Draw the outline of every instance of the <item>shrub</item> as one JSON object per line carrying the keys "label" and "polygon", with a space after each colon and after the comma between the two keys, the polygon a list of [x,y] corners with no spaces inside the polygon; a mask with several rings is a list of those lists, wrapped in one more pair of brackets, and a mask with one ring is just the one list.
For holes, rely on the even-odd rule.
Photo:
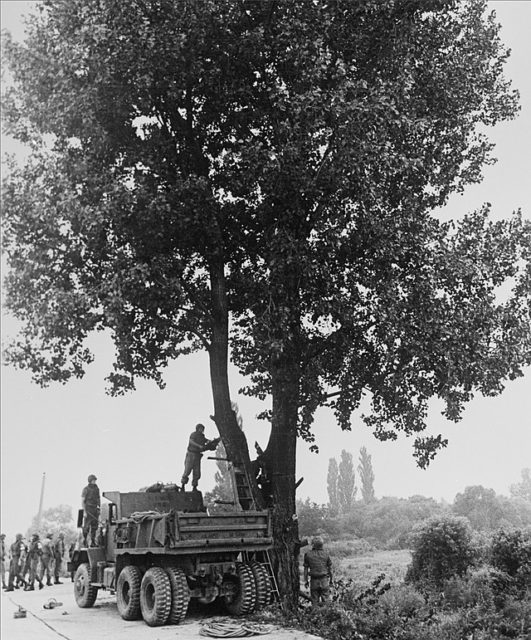
{"label": "shrub", "polygon": [[413,539],[412,562],[406,575],[406,582],[421,583],[427,587],[441,588],[446,580],[454,576],[463,575],[474,562],[476,555],[472,540],[470,526],[466,518],[451,516],[447,516],[440,518],[432,518],[422,525],[415,533]]}
{"label": "shrub", "polygon": [[494,567],[504,572],[514,579],[515,588],[522,596],[531,585],[531,530],[527,529],[523,530],[519,529],[509,531],[503,530],[499,530],[493,537],[491,545],[491,562]]}

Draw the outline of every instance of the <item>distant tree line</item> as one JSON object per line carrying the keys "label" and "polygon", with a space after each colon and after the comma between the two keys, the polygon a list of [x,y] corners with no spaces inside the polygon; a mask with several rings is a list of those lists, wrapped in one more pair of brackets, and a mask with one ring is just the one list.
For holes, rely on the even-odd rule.
{"label": "distant tree line", "polygon": [[[350,513],[355,503],[358,490],[352,454],[342,449],[339,465],[335,458],[330,458],[328,467],[327,484],[330,511],[333,515]],[[375,501],[374,482],[374,472],[372,466],[372,458],[365,447],[361,447],[359,459],[358,470],[362,501],[365,505]]]}
{"label": "distant tree line", "polygon": [[[531,526],[531,474],[529,469],[522,470],[522,481],[510,487],[510,496],[499,495],[493,490],[479,485],[467,487],[456,495],[452,504],[419,495],[407,498],[385,497],[378,499],[366,489],[373,486],[374,474],[370,482],[366,482],[364,493],[362,480],[362,500],[354,500],[355,491],[348,488],[352,486],[352,475],[349,484],[343,485],[349,490],[350,502],[342,501],[339,489],[342,479],[338,464],[331,458],[328,475],[329,498],[337,496],[334,502],[331,498],[328,504],[320,505],[307,499],[297,503],[301,536],[309,536],[319,533],[334,539],[349,537],[364,539],[377,548],[409,548],[413,529],[430,518],[450,516],[465,517],[473,530],[479,532],[490,532],[503,528],[519,528]],[[342,462],[352,460],[352,456],[342,451]],[[344,463],[344,470],[352,469],[352,465]],[[334,476],[338,489],[334,491]],[[365,470],[373,467],[367,463]]]}

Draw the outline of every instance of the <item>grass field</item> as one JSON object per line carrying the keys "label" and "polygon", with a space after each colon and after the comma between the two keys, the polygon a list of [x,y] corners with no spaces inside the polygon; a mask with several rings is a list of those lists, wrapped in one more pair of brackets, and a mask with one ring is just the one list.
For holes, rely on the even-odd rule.
{"label": "grass field", "polygon": [[368,585],[378,576],[383,573],[386,577],[386,581],[394,584],[398,584],[402,582],[405,576],[408,566],[411,562],[411,552],[408,550],[399,550],[385,551],[377,550],[357,556],[340,558],[333,558],[333,564],[337,577],[352,578],[354,582],[360,585]]}

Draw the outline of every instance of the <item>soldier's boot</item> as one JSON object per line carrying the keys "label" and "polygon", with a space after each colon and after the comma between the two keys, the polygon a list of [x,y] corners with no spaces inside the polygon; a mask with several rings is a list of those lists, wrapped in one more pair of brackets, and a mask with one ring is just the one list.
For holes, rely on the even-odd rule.
{"label": "soldier's boot", "polygon": [[8,586],[3,589],[7,592],[10,592],[15,590],[14,586]]}
{"label": "soldier's boot", "polygon": [[39,590],[43,589],[44,588],[44,584],[43,584],[42,580],[39,580]]}
{"label": "soldier's boot", "polygon": [[24,591],[31,591],[35,590],[34,584],[26,583],[26,586],[24,587]]}
{"label": "soldier's boot", "polygon": [[53,586],[53,584],[50,578],[48,578],[46,584],[46,586]]}
{"label": "soldier's boot", "polygon": [[54,584],[57,585],[64,584],[58,579],[60,578],[55,578]]}

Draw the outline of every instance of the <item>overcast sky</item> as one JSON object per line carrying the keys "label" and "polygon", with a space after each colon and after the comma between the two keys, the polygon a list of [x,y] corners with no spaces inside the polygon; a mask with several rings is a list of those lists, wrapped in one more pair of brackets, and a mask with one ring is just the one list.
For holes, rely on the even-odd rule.
{"label": "overcast sky", "polygon": [[[42,480],[45,473],[44,509],[64,503],[79,509],[80,494],[89,473],[97,474],[100,490],[132,491],[155,482],[177,482],[181,476],[187,439],[197,421],[206,424],[208,437],[216,435],[213,423],[209,421],[212,405],[207,357],[203,354],[185,357],[168,368],[165,377],[167,388],[161,392],[153,383],[139,382],[137,392],[120,398],[106,397],[104,378],[111,370],[112,346],[103,334],[90,340],[97,359],[83,380],[42,390],[32,383],[28,374],[2,366],[1,393],[1,528],[10,537],[18,530],[25,531],[38,509]],[[467,486],[479,484],[507,495],[511,484],[519,482],[522,468],[531,467],[531,369],[523,378],[507,384],[505,392],[497,398],[477,398],[469,404],[460,424],[449,423],[440,415],[441,407],[433,405],[428,425],[431,433],[443,433],[449,440],[448,448],[441,452],[426,472],[418,469],[412,456],[412,441],[402,437],[398,442],[379,443],[355,415],[351,432],[341,433],[328,410],[318,411],[315,428],[320,454],[309,453],[306,443],[299,442],[297,477],[304,477],[297,496],[320,503],[327,502],[326,477],[330,457],[339,459],[342,448],[353,453],[357,465],[360,446],[366,446],[373,459],[376,495],[406,497],[417,494],[450,501]],[[489,2],[503,26],[502,36],[513,52],[505,71],[521,94],[521,112],[517,120],[497,126],[490,135],[496,143],[497,164],[485,169],[483,183],[452,199],[444,214],[455,218],[490,201],[495,217],[505,217],[518,207],[531,219],[531,83],[528,69],[531,47],[528,30],[531,23],[531,2],[505,1]],[[235,395],[243,382],[235,370],[231,370],[231,384],[251,447],[256,439],[264,448],[268,438],[268,427],[254,418],[262,406],[250,398]],[[21,38],[21,16],[33,2],[1,2],[1,26]],[[202,491],[212,488],[216,463],[203,459]],[[16,323],[3,313],[2,342],[16,331]],[[11,141],[2,138],[2,151],[13,149]]]}

